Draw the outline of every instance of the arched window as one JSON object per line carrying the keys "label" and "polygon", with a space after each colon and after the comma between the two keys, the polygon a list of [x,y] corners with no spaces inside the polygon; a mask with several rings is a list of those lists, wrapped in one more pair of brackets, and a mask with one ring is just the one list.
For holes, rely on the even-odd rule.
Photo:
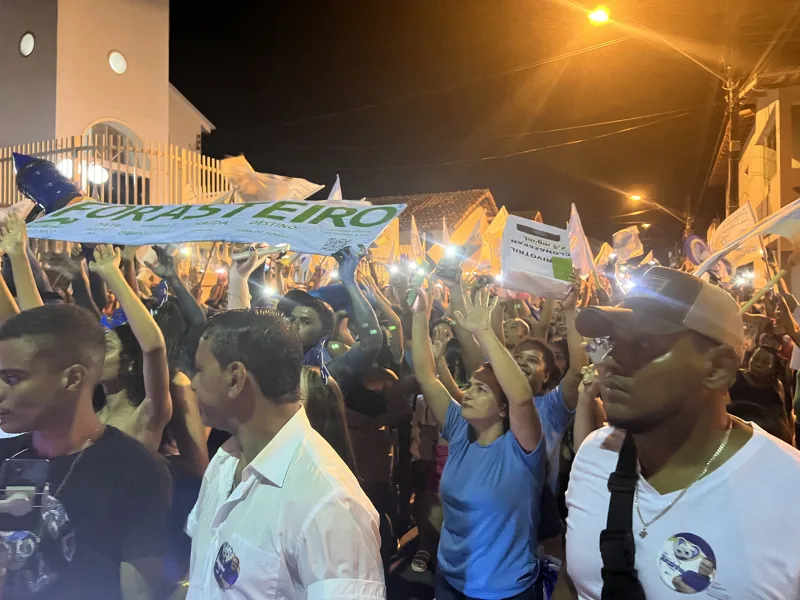
{"label": "arched window", "polygon": [[142,150],[142,141],[132,130],[122,123],[115,121],[100,121],[90,126],[85,134],[85,143],[92,144],[96,143],[104,158],[121,164],[143,169],[149,168],[149,159]]}

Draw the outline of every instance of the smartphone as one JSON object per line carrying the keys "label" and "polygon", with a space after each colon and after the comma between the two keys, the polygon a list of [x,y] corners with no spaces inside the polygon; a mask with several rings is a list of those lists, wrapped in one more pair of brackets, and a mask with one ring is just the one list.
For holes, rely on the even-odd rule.
{"label": "smartphone", "polygon": [[[417,298],[418,294],[418,289],[423,283],[427,275],[426,271],[420,267],[415,274],[411,282],[407,297],[407,303],[410,308],[413,305]],[[428,300],[432,302],[432,299]]]}
{"label": "smartphone", "polygon": [[460,281],[461,277],[461,266],[464,259],[463,254],[465,250],[463,246],[448,246],[443,255],[436,268],[436,275],[440,278],[447,281]]}
{"label": "smartphone", "polygon": [[32,505],[33,509],[23,516],[15,516],[9,513],[0,511],[0,531],[35,531],[40,522],[43,495],[48,482],[50,467],[50,462],[46,459],[5,459],[0,468],[0,499],[5,499],[14,492],[14,488],[33,488],[34,493]]}

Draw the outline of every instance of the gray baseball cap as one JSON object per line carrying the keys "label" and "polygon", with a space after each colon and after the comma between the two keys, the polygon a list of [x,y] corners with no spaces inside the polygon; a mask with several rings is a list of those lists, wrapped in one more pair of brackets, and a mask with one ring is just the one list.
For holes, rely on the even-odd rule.
{"label": "gray baseball cap", "polygon": [[732,348],[741,359],[744,351],[744,326],[737,302],[724,290],[687,273],[660,266],[656,266],[648,270],[638,283],[616,307],[591,307],[583,309],[578,315],[576,326],[581,335],[594,338],[607,336],[620,329],[634,331],[649,335],[662,335],[691,330]]}

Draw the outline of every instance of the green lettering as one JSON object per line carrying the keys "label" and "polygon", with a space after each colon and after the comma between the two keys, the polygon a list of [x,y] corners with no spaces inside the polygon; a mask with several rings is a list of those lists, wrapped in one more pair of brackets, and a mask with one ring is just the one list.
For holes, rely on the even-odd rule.
{"label": "green lettering", "polygon": [[89,210],[101,204],[94,202],[87,202],[70,205],[57,211],[54,215],[45,217],[42,221],[43,224],[52,224],[56,223],[65,224],[75,223],[78,219],[73,217],[64,217],[64,214],[75,211],[85,211]]}
{"label": "green lettering", "polygon": [[205,211],[206,214],[194,214],[188,215],[183,217],[182,220],[195,219],[210,217],[220,212],[221,208],[220,206],[200,206],[194,205],[192,208],[196,209],[196,211]]}
{"label": "green lettering", "polygon": [[305,206],[306,203],[289,201],[279,201],[269,206],[253,216],[252,218],[266,218],[281,221],[285,220],[286,215],[278,215],[272,214],[281,211],[295,213],[300,207]]}
{"label": "green lettering", "polygon": [[[124,206],[114,205],[116,206],[105,206],[91,212],[87,214],[87,218],[105,218],[118,215],[127,211],[130,207]],[[109,214],[105,214],[104,211],[109,211],[107,210],[115,211]]]}
{"label": "green lettering", "polygon": [[222,218],[228,218],[240,213],[251,206],[253,205],[249,203],[246,203],[239,205],[231,211],[220,216]]}
{"label": "green lettering", "polygon": [[[349,222],[351,226],[362,227],[371,227],[387,223],[393,219],[399,213],[399,209],[393,206],[382,206],[378,207],[374,207],[363,210],[357,215],[351,218]],[[364,222],[364,216],[375,211],[381,211],[384,215],[376,221],[372,222]]]}
{"label": "green lettering", "polygon": [[310,221],[311,224],[318,224],[327,219],[331,220],[336,227],[345,228],[344,218],[352,215],[358,212],[358,209],[354,208],[334,207],[327,207],[324,211]]}
{"label": "green lettering", "polygon": [[321,205],[312,205],[298,216],[291,220],[292,223],[302,223],[314,214],[319,211],[322,207]]}
{"label": "green lettering", "polygon": [[192,205],[185,205],[181,206],[177,206],[160,214],[154,216],[148,220],[148,222],[155,221],[156,219],[168,217],[172,219],[181,219],[185,214],[191,210]]}
{"label": "green lettering", "polygon": [[137,207],[132,209],[126,213],[122,213],[114,217],[113,220],[117,221],[125,218],[133,216],[133,221],[142,221],[144,216],[149,213],[160,211],[162,207],[156,206],[144,206],[142,207]]}

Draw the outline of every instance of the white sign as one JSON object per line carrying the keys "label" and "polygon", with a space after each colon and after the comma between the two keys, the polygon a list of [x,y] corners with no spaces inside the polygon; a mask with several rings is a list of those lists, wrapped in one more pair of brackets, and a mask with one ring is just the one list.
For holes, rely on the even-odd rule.
{"label": "white sign", "polygon": [[613,234],[613,239],[612,239],[614,250],[618,257],[619,263],[621,264],[633,258],[644,254],[642,243],[639,236],[639,231],[637,226],[633,225],[617,232]]}
{"label": "white sign", "polygon": [[370,245],[390,222],[401,214],[407,205],[361,206],[322,202],[282,201],[235,204],[139,206],[115,205],[86,201],[66,207],[34,222],[28,228],[29,237],[78,242],[136,245],[213,241],[248,243],[290,244],[293,251],[301,253],[331,255],[347,246]]}
{"label": "white sign", "polygon": [[564,299],[572,287],[569,280],[572,270],[568,231],[512,215],[508,215],[501,244],[502,278],[503,288],[531,293],[535,295]]}
{"label": "white sign", "polygon": [[[715,230],[712,238],[708,240],[711,251],[716,252],[727,246],[730,242],[738,238],[756,225],[756,220],[754,212],[750,203],[746,202],[722,222]],[[734,268],[753,262],[760,258],[761,245],[757,235],[729,253],[727,259]]]}

